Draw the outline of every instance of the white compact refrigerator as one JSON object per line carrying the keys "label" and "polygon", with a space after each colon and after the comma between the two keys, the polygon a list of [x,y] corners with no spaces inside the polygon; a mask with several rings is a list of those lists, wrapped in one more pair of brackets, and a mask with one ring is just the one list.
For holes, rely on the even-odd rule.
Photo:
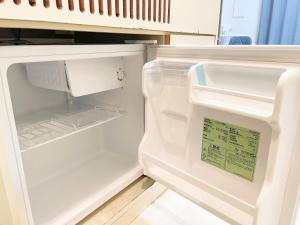
{"label": "white compact refrigerator", "polygon": [[60,225],[75,224],[92,212],[143,174],[150,177],[212,212],[232,224],[251,225],[290,225],[294,223],[299,200],[299,145],[300,47],[202,47],[150,46],[128,45],[13,46],[0,47],[0,109],[1,151],[0,164],[4,177],[10,206],[20,219],[22,225]]}

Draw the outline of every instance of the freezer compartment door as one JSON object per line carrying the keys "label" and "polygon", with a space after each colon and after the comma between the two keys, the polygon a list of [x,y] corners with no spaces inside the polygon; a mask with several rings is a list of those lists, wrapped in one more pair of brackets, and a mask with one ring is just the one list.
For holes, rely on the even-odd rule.
{"label": "freezer compartment door", "polygon": [[26,67],[30,83],[36,86],[48,89],[66,92],[70,93],[72,96],[77,97],[92,94],[123,87],[125,84],[125,71],[123,57],[105,57],[107,58],[85,59],[57,61],[30,63],[26,64]]}
{"label": "freezer compartment door", "polygon": [[143,76],[143,90],[146,101],[145,107],[146,115],[146,131],[139,149],[140,162],[144,169],[144,173],[213,212],[233,224],[252,225],[277,225],[279,220],[289,166],[293,150],[291,143],[295,143],[299,108],[297,103],[300,87],[300,69],[296,66],[259,62],[231,61],[208,59],[202,60],[170,59],[163,57],[144,65]]}

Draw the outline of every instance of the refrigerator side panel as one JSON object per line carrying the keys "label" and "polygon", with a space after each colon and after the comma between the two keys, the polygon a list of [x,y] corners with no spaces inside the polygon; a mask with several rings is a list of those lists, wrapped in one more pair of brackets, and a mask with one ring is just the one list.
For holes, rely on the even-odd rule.
{"label": "refrigerator side panel", "polygon": [[6,190],[4,184],[4,180],[2,176],[1,169],[0,167],[0,216],[1,214],[0,220],[0,224],[11,225],[13,225],[13,221],[12,214],[10,210],[9,204],[8,202]]}
{"label": "refrigerator side panel", "polygon": [[10,97],[8,88],[7,83],[7,79],[6,75],[9,63],[3,62],[0,65],[0,133],[0,166],[5,189],[8,202],[12,216],[12,220],[14,225],[26,225],[33,224],[32,217],[29,216],[28,213],[30,207],[28,204],[28,197],[24,191],[24,187],[25,183],[21,160],[21,154],[15,151],[15,146],[17,143],[13,137],[13,132],[10,124],[10,120],[13,116],[13,112],[11,106]]}

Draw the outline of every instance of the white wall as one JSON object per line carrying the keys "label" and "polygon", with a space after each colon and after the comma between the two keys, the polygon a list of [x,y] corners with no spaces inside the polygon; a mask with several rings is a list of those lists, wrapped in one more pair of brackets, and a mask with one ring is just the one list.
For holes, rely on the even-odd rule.
{"label": "white wall", "polygon": [[[223,4],[221,22],[221,29],[220,36],[249,36],[252,38],[252,42],[255,44],[257,39],[260,17],[262,0],[223,0]],[[222,45],[224,42],[224,37],[223,40]],[[226,37],[225,40],[226,43]]]}
{"label": "white wall", "polygon": [[170,45],[212,45],[216,44],[216,36],[209,36],[191,35],[187,35],[173,34],[171,35],[170,36]]}

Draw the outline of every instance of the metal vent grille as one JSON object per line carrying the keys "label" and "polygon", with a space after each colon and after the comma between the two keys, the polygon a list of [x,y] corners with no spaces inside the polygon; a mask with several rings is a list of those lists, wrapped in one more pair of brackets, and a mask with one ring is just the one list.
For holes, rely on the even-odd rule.
{"label": "metal vent grille", "polygon": [[120,19],[131,18],[129,19],[139,20],[157,23],[170,23],[171,13],[171,0],[0,0],[0,6],[8,3],[12,3],[17,7],[21,7],[27,5],[38,10],[42,8],[52,10],[63,11],[71,14],[74,12],[78,11],[83,14],[90,14],[100,16],[98,17],[104,16],[115,17]]}

